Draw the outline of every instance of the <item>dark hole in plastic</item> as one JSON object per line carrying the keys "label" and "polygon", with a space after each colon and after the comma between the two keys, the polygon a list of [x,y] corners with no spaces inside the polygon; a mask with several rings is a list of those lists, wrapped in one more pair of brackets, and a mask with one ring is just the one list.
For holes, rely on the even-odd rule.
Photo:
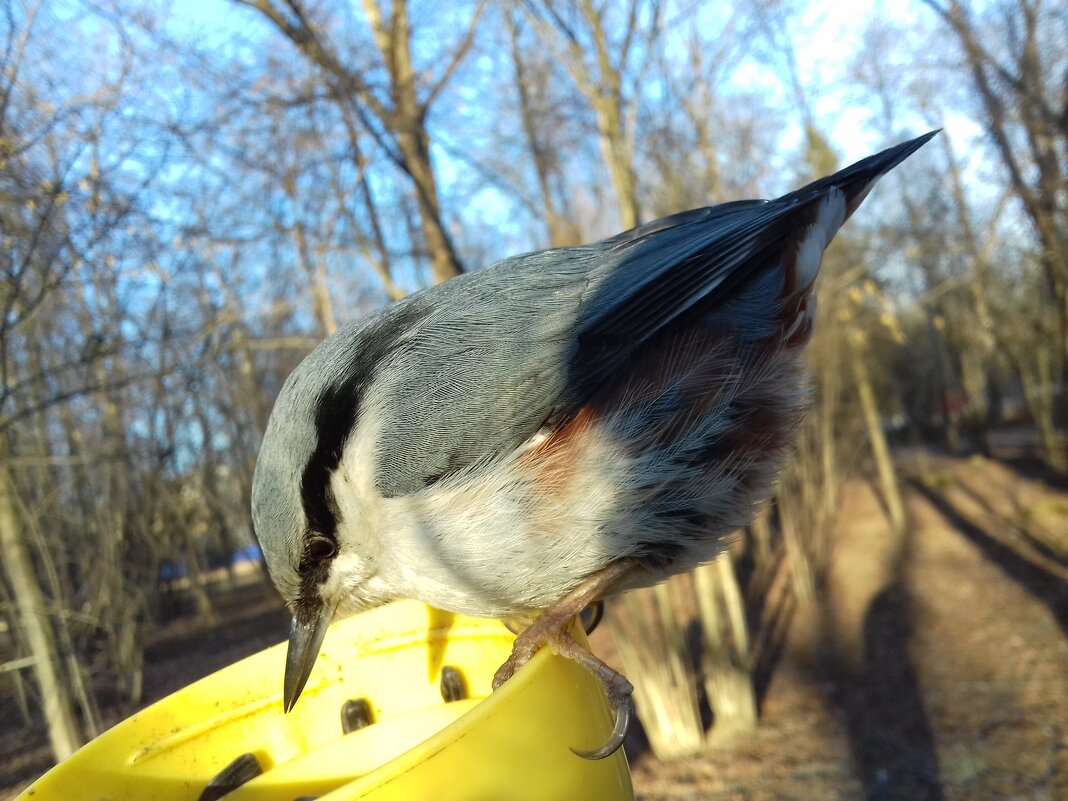
{"label": "dark hole in plastic", "polygon": [[341,707],[341,719],[342,729],[345,734],[361,729],[374,723],[374,715],[369,701],[364,698],[347,700]]}
{"label": "dark hole in plastic", "polygon": [[465,679],[462,673],[457,668],[450,666],[445,666],[442,670],[440,685],[440,690],[442,698],[447,702],[463,700],[469,697],[468,691]]}
{"label": "dark hole in plastic", "polygon": [[599,600],[584,608],[580,614],[580,619],[584,630],[587,635],[591,634],[595,630],[602,619],[604,614],[604,602]]}
{"label": "dark hole in plastic", "polygon": [[198,801],[216,801],[264,772],[254,754],[246,753],[238,757],[225,768],[212,778],[199,797]]}

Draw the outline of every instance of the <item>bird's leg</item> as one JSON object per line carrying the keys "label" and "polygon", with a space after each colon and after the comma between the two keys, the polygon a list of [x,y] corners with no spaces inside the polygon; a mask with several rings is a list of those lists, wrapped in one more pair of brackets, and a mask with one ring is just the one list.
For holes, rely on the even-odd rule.
{"label": "bird's leg", "polygon": [[556,642],[560,633],[565,631],[586,606],[600,599],[608,589],[634,568],[636,561],[629,559],[623,559],[612,563],[588,577],[573,590],[556,602],[537,618],[517,637],[510,657],[497,672],[493,680],[493,688],[497,689],[528,661],[541,646]]}
{"label": "bird's leg", "polygon": [[[595,630],[603,618],[604,612],[604,600],[597,600],[582,609],[579,616],[580,621],[587,636]],[[518,636],[533,622],[533,618],[524,621],[520,619],[505,619],[501,621],[511,633]]]}
{"label": "bird's leg", "polygon": [[584,580],[581,584],[550,607],[516,638],[511,655],[494,676],[492,688],[497,689],[528,661],[539,648],[546,645],[555,653],[578,662],[597,676],[604,684],[609,701],[617,711],[616,725],[608,742],[600,748],[590,752],[574,752],[581,756],[592,759],[604,758],[615,752],[622,744],[633,708],[632,696],[633,688],[627,679],[601,661],[586,648],[578,644],[567,631],[573,621],[586,606],[597,602],[637,564],[634,560],[624,559],[612,563]]}

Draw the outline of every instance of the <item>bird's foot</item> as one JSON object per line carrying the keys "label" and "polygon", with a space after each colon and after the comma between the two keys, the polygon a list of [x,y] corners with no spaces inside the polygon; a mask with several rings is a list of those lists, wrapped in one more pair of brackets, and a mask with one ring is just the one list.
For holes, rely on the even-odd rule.
{"label": "bird's foot", "polygon": [[550,611],[538,619],[516,639],[511,656],[497,672],[493,680],[493,689],[499,688],[544,645],[554,653],[577,662],[598,677],[604,686],[609,702],[616,712],[616,718],[612,733],[604,744],[598,748],[590,751],[571,748],[578,756],[593,760],[606,758],[616,752],[623,744],[634,709],[632,684],[622,675],[607,665],[573,638],[568,630],[573,619]]}
{"label": "bird's foot", "polygon": [[548,645],[557,653],[555,645],[562,637],[576,615],[570,608],[561,608],[557,605],[538,617],[518,635],[514,643],[510,657],[496,672],[492,684],[494,690],[498,689],[531,659],[534,653],[544,645]]}
{"label": "bird's foot", "polygon": [[612,732],[604,744],[594,750],[583,750],[571,748],[572,752],[585,759],[597,760],[612,756],[623,744],[634,712],[633,685],[623,675],[607,665],[586,648],[574,640],[568,632],[564,630],[561,639],[551,646],[555,653],[575,661],[584,666],[600,679],[605,689],[608,700],[615,711],[616,717]]}
{"label": "bird's foot", "polygon": [[[604,601],[598,600],[583,608],[578,617],[587,636],[593,633],[603,619],[605,606]],[[532,624],[533,620],[512,619],[503,619],[502,622],[511,633],[518,636]]]}
{"label": "bird's foot", "polygon": [[573,591],[552,606],[517,637],[510,657],[497,671],[491,684],[496,690],[509,679],[543,646],[548,646],[553,653],[576,661],[599,678],[604,686],[609,702],[616,711],[616,721],[608,741],[600,747],[591,751],[571,750],[586,759],[603,759],[615,753],[622,746],[634,709],[632,697],[633,687],[625,677],[607,665],[574,639],[568,631],[573,621],[588,604],[599,604],[601,595],[631,569],[632,563],[626,560],[614,563],[591,577]]}

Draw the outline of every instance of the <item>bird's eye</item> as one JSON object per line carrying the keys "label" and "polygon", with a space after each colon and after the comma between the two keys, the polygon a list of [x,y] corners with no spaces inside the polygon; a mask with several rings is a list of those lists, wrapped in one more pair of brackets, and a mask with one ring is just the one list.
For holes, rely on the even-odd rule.
{"label": "bird's eye", "polygon": [[309,539],[307,547],[307,551],[310,558],[316,561],[320,561],[331,558],[336,552],[337,546],[333,541],[325,537],[319,536],[314,536]]}

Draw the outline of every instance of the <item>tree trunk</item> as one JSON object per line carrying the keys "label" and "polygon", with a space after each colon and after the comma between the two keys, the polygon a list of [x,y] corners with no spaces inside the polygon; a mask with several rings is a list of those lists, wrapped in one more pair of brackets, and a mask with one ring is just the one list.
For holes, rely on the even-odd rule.
{"label": "tree trunk", "polygon": [[379,0],[364,0],[363,6],[372,30],[374,42],[387,72],[392,105],[383,102],[363,79],[362,71],[347,67],[312,23],[301,4],[291,0],[283,10],[268,0],[236,0],[261,12],[313,62],[336,82],[336,92],[343,105],[370,112],[385,130],[374,134],[389,152],[391,159],[411,178],[420,219],[419,226],[430,257],[433,280],[437,283],[460,274],[463,270],[443,220],[430,153],[430,140],[425,121],[434,96],[470,47],[472,28],[435,86],[429,91],[427,99],[421,100],[411,56],[411,35],[408,19],[407,0],[394,0],[387,23]]}
{"label": "tree trunk", "polygon": [[766,505],[760,508],[750,523],[749,530],[753,545],[753,556],[755,565],[759,568],[763,568],[770,564],[773,558],[771,522],[771,512],[770,505]]}
{"label": "tree trunk", "polygon": [[[8,591],[6,582],[0,580],[0,603],[4,608],[4,612],[0,617],[7,626],[15,645],[15,653],[21,652],[25,653],[30,650],[24,643],[24,637],[19,627],[18,620],[18,608]],[[0,673],[5,673],[11,677],[16,701],[22,722],[25,727],[33,725],[33,717],[30,710],[28,689],[21,673],[21,669],[7,664],[0,664]]]}
{"label": "tree trunk", "polygon": [[592,1],[583,2],[583,11],[591,28],[597,53],[599,80],[586,80],[585,88],[597,119],[603,158],[609,170],[618,203],[621,226],[625,229],[634,228],[640,221],[640,209],[638,201],[631,149],[628,145],[623,121],[622,77],[620,66],[612,63],[607,38],[599,12],[595,10]]}
{"label": "tree trunk", "polygon": [[420,229],[428,250],[434,283],[440,283],[463,272],[449,235],[442,221],[435,176],[431,164],[428,136],[421,122],[407,121],[409,129],[398,133],[397,144],[404,157],[404,166],[414,182],[416,200],[420,215]]}
{"label": "tree trunk", "polygon": [[534,167],[551,247],[560,247],[578,244],[577,233],[558,212],[551,187],[552,162],[548,148],[544,145],[538,116],[531,97],[531,82],[519,43],[517,23],[509,12],[506,16],[509,32],[510,52],[514,69],[515,81],[519,104],[520,117],[528,150]]}
{"label": "tree trunk", "polygon": [[1056,430],[1054,414],[1054,394],[1056,390],[1052,377],[1051,354],[1046,350],[1040,349],[1036,352],[1034,364],[1029,364],[1025,357],[1017,358],[1017,368],[1023,386],[1026,402],[1040,434],[1044,460],[1051,469],[1062,472],[1067,468],[1063,446]]}
{"label": "tree trunk", "polygon": [[743,600],[729,552],[723,552],[714,562],[695,569],[693,576],[704,643],[703,656],[706,694],[715,717],[708,743],[716,747],[729,746],[741,735],[747,734],[755,729],[757,719],[756,698],[749,665],[749,639]]}
{"label": "tree trunk", "polygon": [[625,139],[619,105],[613,96],[606,98],[596,98],[594,103],[600,136],[602,155],[609,170],[619,209],[621,228],[631,229],[640,223],[640,210],[638,202],[631,155]]}
{"label": "tree trunk", "polygon": [[442,219],[435,175],[430,157],[430,139],[425,124],[428,108],[419,100],[414,69],[411,58],[411,45],[406,0],[393,0],[389,25],[384,23],[382,9],[376,0],[364,0],[363,6],[373,29],[375,42],[388,69],[393,108],[388,120],[395,133],[397,147],[401,155],[403,168],[413,180],[416,201],[420,216],[420,228],[430,257],[433,280],[437,284],[460,274],[463,270]]}
{"label": "tree trunk", "polygon": [[68,689],[63,679],[54,639],[46,611],[46,606],[21,529],[16,509],[13,485],[7,467],[0,465],[0,551],[3,555],[3,566],[14,593],[26,639],[34,660],[33,668],[39,685],[53,755],[58,762],[71,755],[81,745],[81,736]]}
{"label": "tree trunk", "polygon": [[[321,256],[317,259],[312,259],[303,225],[299,221],[292,226],[291,231],[294,241],[298,262],[308,279],[312,300],[312,310],[318,325],[320,336],[327,337],[335,333],[338,327],[334,313],[327,280],[325,260]],[[294,200],[291,194],[290,199]]]}
{"label": "tree trunk", "polygon": [[[595,52],[596,68],[586,64],[586,54],[568,25],[550,10],[559,38],[567,43],[564,50],[554,47],[566,64],[580,90],[586,98],[596,118],[603,161],[609,172],[617,202],[621,226],[625,229],[634,228],[641,220],[633,162],[633,155],[624,124],[623,71],[633,38],[637,32],[638,18],[633,5],[622,44],[613,55],[603,20],[604,6],[598,7],[590,0],[583,0],[579,10],[583,18]],[[543,22],[535,13],[533,17],[545,36],[554,27]],[[553,46],[553,36],[547,36],[546,40]]]}
{"label": "tree trunk", "polygon": [[850,331],[847,337],[851,369],[875,461],[882,493],[893,530],[896,535],[903,535],[906,527],[906,517],[897,474],[893,464],[885,434],[881,425],[869,374],[865,362],[861,343],[862,335],[856,331]]}
{"label": "tree trunk", "polygon": [[816,595],[816,585],[810,557],[806,549],[803,538],[798,528],[798,508],[801,504],[799,496],[795,494],[788,497],[784,493],[780,493],[778,502],[779,522],[791,579],[791,584],[795,597],[800,604],[809,603]]}
{"label": "tree trunk", "polygon": [[613,604],[615,612],[606,617],[621,656],[625,672],[634,683],[637,708],[653,751],[660,760],[680,759],[699,753],[703,747],[704,734],[699,711],[695,677],[691,667],[691,656],[671,593],[686,577],[676,577],[649,590],[627,593]]}

